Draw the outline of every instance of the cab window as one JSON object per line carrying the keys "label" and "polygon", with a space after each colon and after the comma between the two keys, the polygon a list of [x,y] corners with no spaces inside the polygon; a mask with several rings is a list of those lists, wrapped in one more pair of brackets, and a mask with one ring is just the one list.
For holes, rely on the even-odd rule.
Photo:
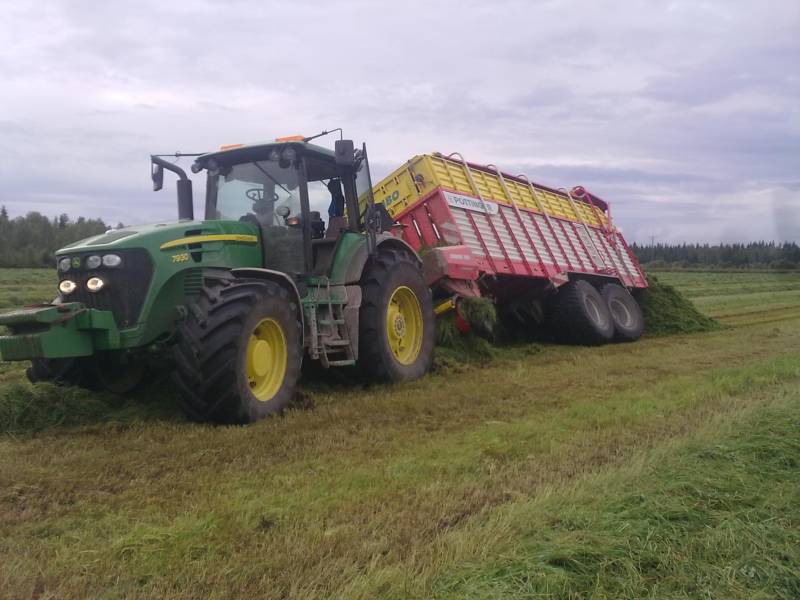
{"label": "cab window", "polygon": [[250,220],[264,226],[274,226],[287,227],[287,219],[292,216],[299,216],[301,212],[298,169],[296,164],[284,163],[277,161],[254,161],[233,166],[217,178],[216,203],[217,218],[231,220]]}

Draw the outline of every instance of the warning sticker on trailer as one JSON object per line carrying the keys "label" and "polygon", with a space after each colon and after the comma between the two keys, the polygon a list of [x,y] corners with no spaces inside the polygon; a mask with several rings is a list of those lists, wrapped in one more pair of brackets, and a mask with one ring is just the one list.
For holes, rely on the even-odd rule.
{"label": "warning sticker on trailer", "polygon": [[488,201],[481,201],[480,199],[451,192],[443,191],[444,195],[448,204],[453,207],[460,208],[472,211],[491,214],[493,215],[498,213],[498,204]]}

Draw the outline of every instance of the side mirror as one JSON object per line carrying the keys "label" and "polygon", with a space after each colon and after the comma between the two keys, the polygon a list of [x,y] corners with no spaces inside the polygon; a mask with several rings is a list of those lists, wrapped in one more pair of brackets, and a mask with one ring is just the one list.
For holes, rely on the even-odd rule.
{"label": "side mirror", "polygon": [[178,216],[180,220],[193,220],[193,203],[192,182],[187,176],[184,170],[173,163],[171,163],[156,155],[151,155],[151,175],[154,191],[159,191],[163,185],[164,168],[175,173],[179,177],[177,183]]}
{"label": "side mirror", "polygon": [[354,144],[352,140],[337,140],[335,143],[335,157],[337,166],[347,168],[352,168],[354,165]]}
{"label": "side mirror", "polygon": [[164,170],[162,166],[158,164],[151,163],[151,178],[153,182],[153,191],[157,191],[161,190],[163,186],[163,182]]}

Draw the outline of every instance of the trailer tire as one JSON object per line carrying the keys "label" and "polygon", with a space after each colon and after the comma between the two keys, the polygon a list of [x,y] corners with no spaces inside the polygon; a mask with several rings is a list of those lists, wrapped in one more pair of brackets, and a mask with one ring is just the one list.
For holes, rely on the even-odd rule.
{"label": "trailer tire", "polygon": [[614,340],[620,342],[629,342],[638,340],[644,332],[644,318],[641,308],[638,303],[626,289],[617,284],[606,284],[601,288],[601,293],[609,309],[614,326]]}
{"label": "trailer tire", "polygon": [[174,377],[185,411],[191,420],[228,424],[252,423],[269,415],[282,412],[294,397],[302,363],[302,327],[298,317],[298,308],[285,289],[271,281],[239,279],[223,276],[207,277],[203,293],[189,308],[189,314],[178,327],[179,339],[174,348],[176,367]]}
{"label": "trailer tire", "polygon": [[435,340],[435,318],[431,293],[417,261],[406,252],[394,249],[382,249],[368,261],[361,278],[362,302],[359,314],[359,367],[368,378],[378,381],[397,382],[416,379],[427,373],[432,365]]}
{"label": "trailer tire", "polygon": [[583,345],[600,345],[612,340],[614,333],[614,326],[609,309],[600,292],[585,280],[574,280],[560,287],[558,291],[550,300],[549,326],[557,339],[565,343]]}

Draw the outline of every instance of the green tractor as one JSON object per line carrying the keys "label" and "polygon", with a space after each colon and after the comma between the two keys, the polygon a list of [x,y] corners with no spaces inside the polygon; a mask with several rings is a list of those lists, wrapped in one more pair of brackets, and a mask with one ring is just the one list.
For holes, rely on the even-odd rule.
{"label": "green tractor", "polygon": [[[181,168],[159,156],[152,156],[152,175],[155,191],[162,187],[165,168],[177,175],[179,221],[115,229],[57,251],[58,296],[52,303],[1,313],[0,322],[10,333],[0,338],[1,360],[31,360],[28,376],[32,382],[45,381],[124,393],[134,388],[155,364],[170,369],[185,410],[190,419],[222,423],[250,423],[282,410],[294,397],[304,355],[326,367],[357,366],[366,377],[376,381],[399,382],[423,376],[431,366],[434,341],[434,310],[419,256],[402,240],[388,233],[392,219],[373,201],[366,147],[355,149],[352,140],[337,140],[334,151],[309,143],[311,138],[291,137],[271,143],[222,147],[220,151],[196,155],[191,171],[207,173],[204,220],[193,220],[192,182]],[[311,206],[329,205],[327,224]]]}

